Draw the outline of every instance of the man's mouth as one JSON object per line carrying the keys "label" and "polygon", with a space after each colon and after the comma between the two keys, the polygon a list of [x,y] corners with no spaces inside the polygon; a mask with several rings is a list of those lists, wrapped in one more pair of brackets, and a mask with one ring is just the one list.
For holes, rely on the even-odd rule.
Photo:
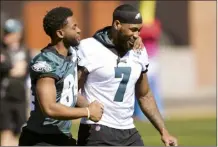
{"label": "man's mouth", "polygon": [[80,40],[80,38],[75,39],[79,42]]}
{"label": "man's mouth", "polygon": [[79,43],[80,39],[80,36],[76,37],[76,39]]}
{"label": "man's mouth", "polygon": [[134,45],[134,41],[128,41],[131,46],[133,46]]}

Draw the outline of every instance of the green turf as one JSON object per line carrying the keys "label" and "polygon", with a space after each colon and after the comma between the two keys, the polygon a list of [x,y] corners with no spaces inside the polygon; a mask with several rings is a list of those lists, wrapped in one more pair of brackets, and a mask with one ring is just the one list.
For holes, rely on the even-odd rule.
{"label": "green turf", "polygon": [[[206,118],[208,119],[204,119],[184,120],[170,120],[166,121],[166,124],[170,132],[175,135],[178,139],[179,145],[184,146],[216,146],[216,118],[210,119]],[[159,146],[163,145],[161,141],[160,142],[160,137],[158,133],[149,122],[142,122],[136,121],[135,123],[138,130],[142,137],[145,144],[145,145],[152,146]],[[77,133],[79,125],[78,123],[74,123],[72,130],[73,135],[76,139],[77,137]]]}

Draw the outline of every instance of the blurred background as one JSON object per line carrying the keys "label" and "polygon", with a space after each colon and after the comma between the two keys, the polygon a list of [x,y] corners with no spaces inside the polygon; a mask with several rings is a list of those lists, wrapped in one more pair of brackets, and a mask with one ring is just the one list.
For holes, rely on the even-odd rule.
{"label": "blurred background", "polygon": [[[27,52],[26,61],[28,63],[27,57],[31,58],[50,42],[49,37],[45,35],[42,24],[42,20],[47,11],[58,6],[64,6],[72,8],[82,32],[82,38],[86,38],[91,36],[99,29],[112,23],[112,14],[115,8],[119,5],[125,3],[133,5],[141,11],[144,25],[141,34],[145,46],[148,52],[150,64],[148,73],[149,81],[157,101],[158,106],[163,116],[170,131],[178,137],[179,145],[196,146],[200,145],[209,146],[216,146],[216,1],[1,1],[1,43],[4,39],[5,24],[8,19],[15,19],[20,21],[23,28],[22,44]],[[137,127],[144,140],[145,145],[162,145],[157,132],[155,130],[143,115],[136,103],[135,118]],[[27,98],[24,100],[27,102],[26,109],[28,118],[31,100],[27,74],[26,81],[26,88]],[[72,130],[75,137],[77,136],[78,122],[74,120],[75,124]]]}

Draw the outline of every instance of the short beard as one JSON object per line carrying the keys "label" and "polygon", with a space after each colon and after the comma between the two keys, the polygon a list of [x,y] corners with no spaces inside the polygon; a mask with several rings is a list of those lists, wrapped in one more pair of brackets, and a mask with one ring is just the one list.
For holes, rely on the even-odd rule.
{"label": "short beard", "polygon": [[117,43],[119,44],[117,44],[119,47],[119,49],[120,47],[122,52],[126,52],[130,50],[131,49],[128,45],[127,43],[128,39],[122,32],[119,32],[118,35],[118,39],[117,37],[118,41]]}
{"label": "short beard", "polygon": [[76,40],[69,40],[71,41],[67,40],[64,39],[63,42],[65,46],[65,47],[69,48],[71,45],[71,47],[75,47],[79,45],[80,42]]}

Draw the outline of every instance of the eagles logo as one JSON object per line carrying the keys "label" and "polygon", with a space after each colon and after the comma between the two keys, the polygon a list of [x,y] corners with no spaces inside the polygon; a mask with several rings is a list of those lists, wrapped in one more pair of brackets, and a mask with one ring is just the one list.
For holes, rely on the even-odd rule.
{"label": "eagles logo", "polygon": [[52,67],[45,61],[39,61],[35,63],[32,67],[33,70],[37,72],[48,72],[52,71]]}

